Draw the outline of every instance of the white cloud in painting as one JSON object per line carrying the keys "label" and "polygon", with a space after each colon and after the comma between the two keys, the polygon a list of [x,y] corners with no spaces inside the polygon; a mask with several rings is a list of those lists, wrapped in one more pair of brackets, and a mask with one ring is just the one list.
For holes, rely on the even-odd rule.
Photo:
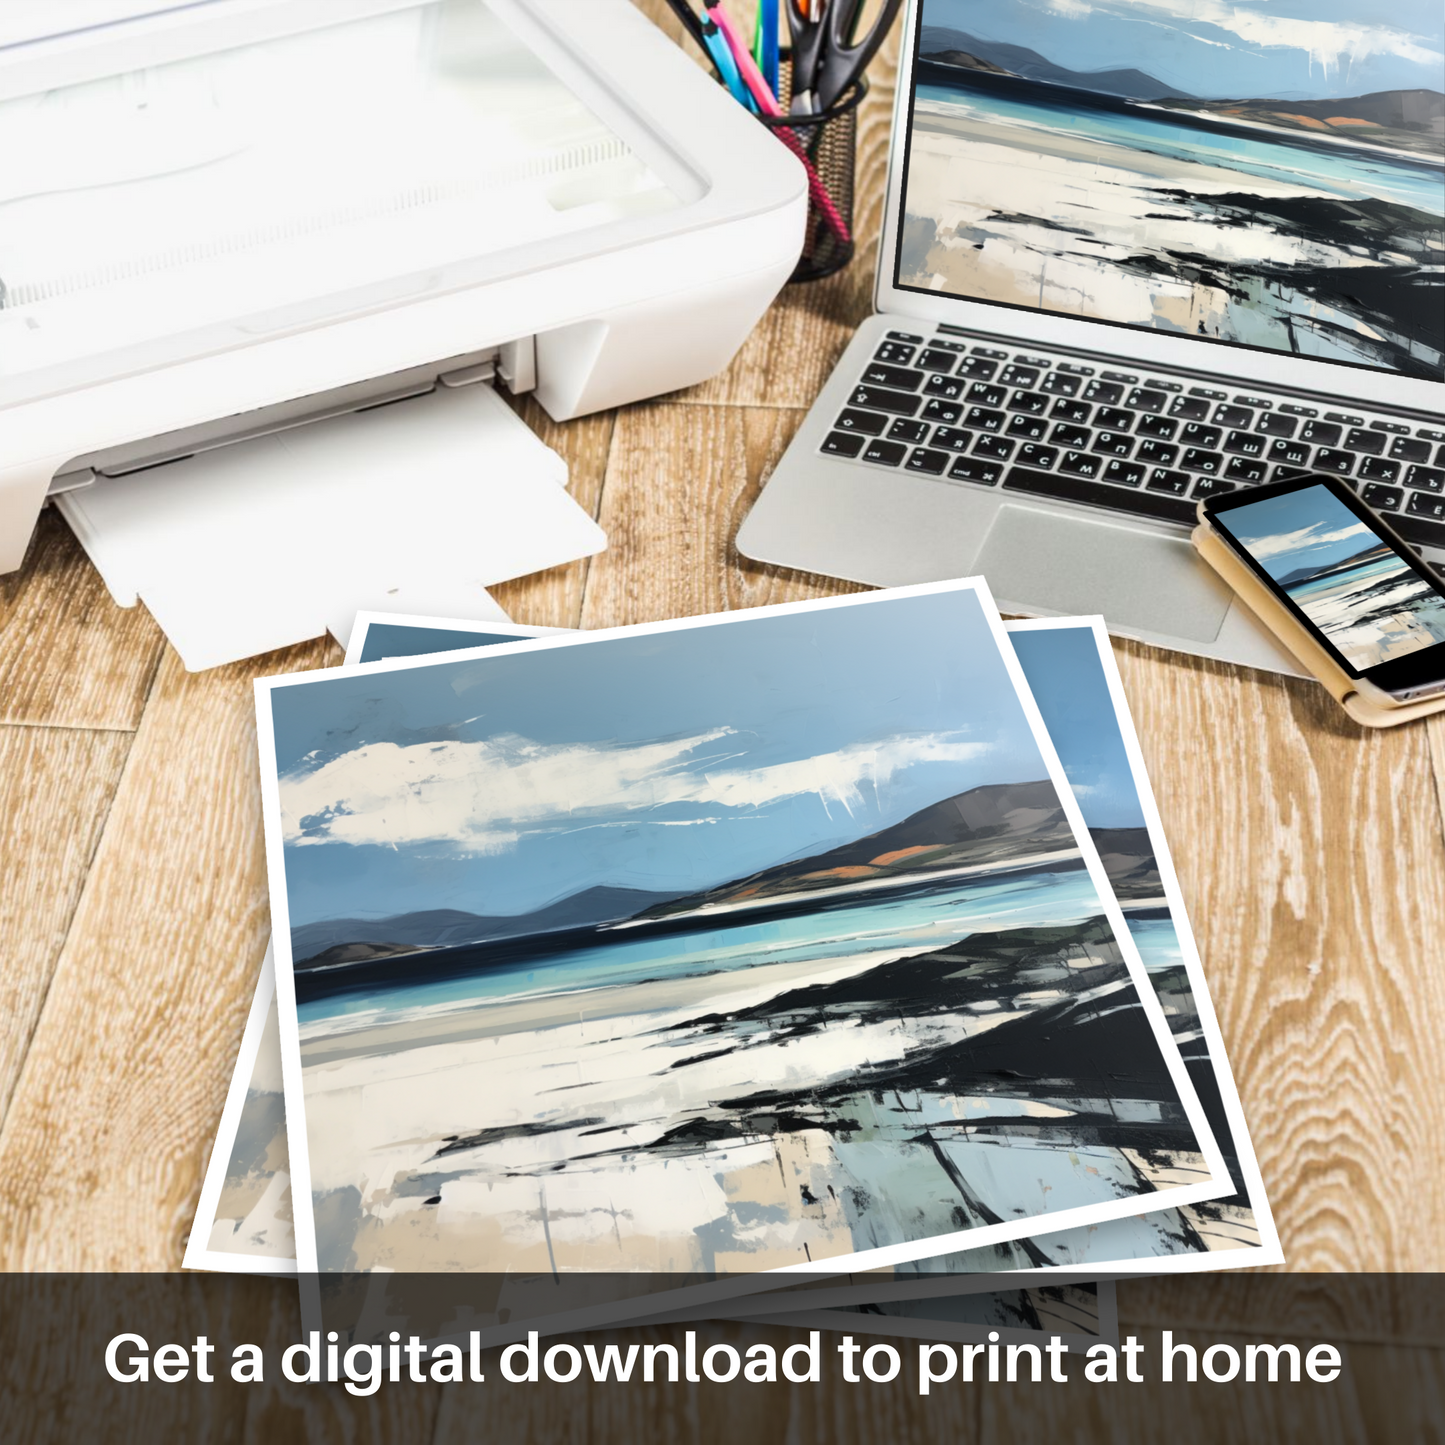
{"label": "white cloud in painting", "polygon": [[1420,42],[1424,39],[1385,24],[1323,20],[1282,15],[1225,0],[1093,0],[1045,0],[1051,10],[1070,17],[1081,17],[1094,9],[1127,18],[1148,19],[1159,15],[1182,24],[1196,23],[1215,27],[1252,46],[1296,49],[1308,55],[1311,65],[1334,71],[1378,54],[1420,64],[1439,62],[1441,53]]}
{"label": "white cloud in painting", "polygon": [[1374,535],[1368,526],[1360,521],[1332,531],[1320,531],[1329,523],[1319,522],[1295,531],[1268,535],[1248,540],[1247,544],[1252,555],[1259,561],[1332,543]]}
{"label": "white cloud in painting", "polygon": [[586,744],[542,744],[516,735],[472,742],[374,743],[359,747],[313,769],[298,768],[280,778],[281,809],[287,842],[395,846],[447,843],[473,855],[509,851],[525,831],[589,824],[625,812],[633,822],[676,823],[676,819],[647,817],[651,811],[675,805],[749,811],[811,793],[827,808],[850,812],[863,801],[862,786],[883,787],[897,773],[918,764],[972,762],[991,746],[946,733],[907,734],[756,768],[730,766],[742,753],[717,747],[733,730],[720,729],[682,738],[615,747]]}

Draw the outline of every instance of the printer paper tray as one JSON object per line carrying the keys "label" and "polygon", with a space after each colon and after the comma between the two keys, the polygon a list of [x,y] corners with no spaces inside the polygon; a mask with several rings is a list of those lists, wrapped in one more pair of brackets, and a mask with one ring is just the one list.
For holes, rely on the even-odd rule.
{"label": "printer paper tray", "polygon": [[565,492],[566,467],[485,384],[433,393],[267,435],[61,494],[55,500],[121,606],[144,600],[190,670],[202,670],[331,632],[345,644],[356,611],[363,608],[484,619],[501,616],[485,587],[597,552],[606,545],[603,531]]}

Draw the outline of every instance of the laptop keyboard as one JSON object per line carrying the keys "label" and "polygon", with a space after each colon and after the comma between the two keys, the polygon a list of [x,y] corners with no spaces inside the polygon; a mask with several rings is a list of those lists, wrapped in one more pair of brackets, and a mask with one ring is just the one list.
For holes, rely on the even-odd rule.
{"label": "laptop keyboard", "polygon": [[1236,394],[1160,373],[1135,374],[1082,364],[1063,354],[1018,353],[954,338],[888,331],[820,447],[824,453],[967,485],[992,487],[1097,506],[1132,515],[1193,525],[1199,498],[1313,471],[1342,477],[1409,542],[1445,549],[1445,430],[1413,425],[1385,415],[1328,411],[1292,400],[1287,393]]}

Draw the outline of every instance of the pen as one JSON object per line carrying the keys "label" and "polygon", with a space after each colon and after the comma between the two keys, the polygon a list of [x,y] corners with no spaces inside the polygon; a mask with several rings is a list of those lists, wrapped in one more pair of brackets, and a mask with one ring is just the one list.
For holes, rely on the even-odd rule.
{"label": "pen", "polygon": [[777,97],[779,90],[778,0],[759,0],[756,13],[753,53],[764,80],[771,92]]}

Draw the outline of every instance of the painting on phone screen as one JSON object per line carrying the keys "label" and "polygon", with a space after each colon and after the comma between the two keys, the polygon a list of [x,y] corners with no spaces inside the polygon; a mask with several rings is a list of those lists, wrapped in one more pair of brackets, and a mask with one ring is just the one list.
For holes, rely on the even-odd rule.
{"label": "painting on phone screen", "polygon": [[1233,509],[1219,519],[1283,591],[1352,666],[1361,671],[1445,641],[1445,600],[1426,579],[1405,564],[1377,535],[1322,484]]}

